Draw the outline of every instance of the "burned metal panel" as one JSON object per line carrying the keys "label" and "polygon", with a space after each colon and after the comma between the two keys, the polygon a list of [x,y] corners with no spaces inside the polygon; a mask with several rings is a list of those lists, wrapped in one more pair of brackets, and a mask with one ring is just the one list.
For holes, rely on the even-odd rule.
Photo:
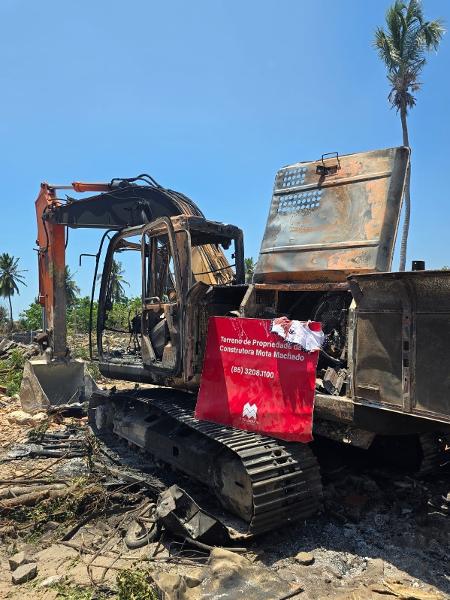
{"label": "burned metal panel", "polygon": [[[446,314],[418,314],[416,322],[416,335],[417,339],[416,350],[416,373],[415,377],[414,412],[422,411],[426,412],[439,413],[445,410],[450,421],[450,311]],[[422,340],[426,340],[425,344]]]}
{"label": "burned metal panel", "polygon": [[450,422],[450,351],[448,342],[450,335],[450,272],[440,271],[420,271],[405,273],[389,273],[352,276],[349,280],[357,306],[356,311],[354,374],[355,401],[361,403],[434,419],[444,422]]}
{"label": "burned metal panel", "polygon": [[418,413],[445,414],[447,419],[450,423],[450,272],[445,271],[429,272],[419,272],[410,280],[411,290],[416,308],[415,322],[413,324],[416,341],[415,346],[415,370],[413,404],[413,411]]}
{"label": "burned metal panel", "polygon": [[401,318],[401,314],[384,313],[381,319],[378,313],[359,313],[357,317],[357,323],[355,378],[354,386],[356,398],[361,401],[384,404],[396,409],[402,409],[402,374],[401,351]]}
{"label": "burned metal panel", "polygon": [[256,283],[308,281],[342,281],[351,273],[389,270],[395,241],[406,173],[409,160],[409,148],[401,147],[354,154],[311,162],[297,163],[281,169],[276,176],[271,205],[264,236],[254,277]]}

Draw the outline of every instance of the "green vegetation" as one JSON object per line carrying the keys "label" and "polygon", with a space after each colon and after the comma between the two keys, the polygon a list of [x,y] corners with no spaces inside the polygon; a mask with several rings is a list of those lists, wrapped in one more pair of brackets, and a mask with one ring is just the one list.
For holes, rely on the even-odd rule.
{"label": "green vegetation", "polygon": [[151,577],[148,572],[137,569],[127,569],[118,574],[117,579],[118,593],[117,600],[158,600],[158,595],[154,587],[151,582]]}
{"label": "green vegetation", "polygon": [[0,361],[0,385],[6,387],[6,393],[11,396],[19,392],[25,360],[24,356],[19,350],[14,349],[9,357]]}
{"label": "green vegetation", "polygon": [[[76,296],[72,302],[72,305],[67,307],[67,324],[69,334],[78,333],[89,333],[90,298],[88,296],[80,298]],[[108,315],[108,326],[128,331],[128,320],[132,318],[139,311],[141,302],[139,297],[129,299],[125,298],[122,302],[115,303]],[[42,329],[42,306],[37,302],[33,302],[29,307],[20,313],[20,325],[23,329],[32,330]],[[97,316],[97,310],[98,304],[94,301],[93,310],[93,326],[95,327]]]}
{"label": "green vegetation", "polygon": [[116,594],[104,593],[90,586],[86,586],[78,585],[67,582],[61,582],[51,587],[58,593],[57,598],[63,600],[104,600],[113,597],[119,600],[158,600],[159,596],[155,588],[151,582],[151,577],[148,572],[137,569],[127,569],[118,574],[116,580],[118,589]]}
{"label": "green vegetation", "polygon": [[[78,297],[79,289],[69,268],[66,268],[67,326],[70,348],[74,357],[88,361],[88,369],[94,379],[98,380],[100,376],[97,362],[89,362],[89,353],[86,335],[89,331],[90,311],[90,300],[88,296]],[[141,297],[127,298],[124,293],[124,286],[129,284],[123,279],[121,263],[117,262],[114,267],[112,293],[114,297],[111,308],[108,313],[106,327],[128,333],[131,319],[140,312],[141,302]],[[0,385],[6,386],[9,394],[16,393],[19,389],[24,361],[9,360],[0,363]],[[19,322],[22,328],[28,330],[42,329],[42,307],[36,300],[26,309],[20,313]],[[98,302],[93,302],[92,326],[95,331],[97,318]]]}
{"label": "green vegetation", "polygon": [[104,594],[99,592],[91,587],[86,587],[84,586],[66,583],[60,583],[52,587],[58,592],[57,598],[63,600],[102,600],[108,597]]}
{"label": "green vegetation", "polygon": [[36,299],[27,309],[26,309],[20,313],[19,318],[19,322],[21,327],[28,330],[37,330],[42,328],[42,311],[43,309]]}
{"label": "green vegetation", "polygon": [[[420,0],[410,0],[406,2],[396,0],[386,13],[386,29],[377,28],[374,43],[380,58],[386,66],[388,79],[391,89],[388,98],[389,102],[400,114],[403,137],[403,145],[409,146],[409,139],[407,121],[408,111],[414,107],[416,103],[415,93],[421,88],[419,77],[426,63],[426,53],[437,50],[445,30],[441,20],[425,21]],[[400,270],[405,271],[406,256],[410,217],[410,168],[407,174],[404,199],[405,203],[405,211],[400,252]]]}
{"label": "green vegetation", "polygon": [[[87,296],[83,297],[77,297],[71,307],[67,307],[67,324],[69,333],[87,333],[89,330],[90,302],[90,298]],[[94,302],[93,309],[93,326],[95,327],[97,316],[97,302]]]}
{"label": "green vegetation", "polygon": [[28,526],[23,529],[29,532],[26,538],[27,542],[32,543],[38,541],[48,520],[63,524],[66,527],[77,522],[80,517],[96,511],[107,503],[107,492],[94,477],[81,477],[72,480],[67,490],[57,490],[57,496],[41,500],[34,505],[30,506],[21,505],[8,510],[8,519]]}
{"label": "green vegetation", "polygon": [[65,268],[65,282],[66,302],[68,308],[72,307],[76,302],[79,292],[80,294],[80,289],[77,285],[71,272],[69,267],[67,265]]}
{"label": "green vegetation", "polygon": [[108,290],[107,295],[110,300],[115,303],[122,303],[126,302],[126,296],[124,287],[125,285],[129,287],[129,283],[125,280],[124,276],[124,272],[122,267],[122,263],[113,259],[111,267],[111,271],[109,277]]}
{"label": "green vegetation", "polygon": [[246,283],[251,283],[252,281],[255,268],[256,265],[253,258],[249,257],[244,259],[245,271],[245,279]]}
{"label": "green vegetation", "polygon": [[[128,332],[128,321],[132,318],[139,312],[141,304],[141,300],[138,296],[134,298],[123,298],[121,302],[115,302],[108,314],[107,326],[112,328],[121,329]],[[88,333],[89,329],[90,299],[88,296],[80,298],[76,298],[74,305],[67,309],[67,321],[69,334],[78,333]],[[93,308],[93,327],[95,328],[97,317],[98,303],[94,301]]]}
{"label": "green vegetation", "polygon": [[[67,324],[69,334],[88,333],[89,329],[90,298],[86,296],[84,297],[75,297],[71,305],[67,307]],[[108,315],[108,326],[128,331],[128,320],[134,317],[140,310],[141,301],[139,297],[135,297],[130,299],[126,298],[122,301],[114,304]],[[29,330],[36,330],[42,328],[42,307],[36,300],[26,309],[20,313],[19,321],[22,328]],[[94,301],[93,310],[93,327],[96,323],[98,303]],[[1,322],[1,312],[0,314],[0,324]]]}
{"label": "green vegetation", "polygon": [[14,257],[5,252],[0,255],[0,297],[8,298],[9,306],[9,314],[11,327],[13,323],[12,303],[11,299],[15,293],[20,294],[18,284],[27,286],[22,275],[25,271],[19,269],[19,258]]}

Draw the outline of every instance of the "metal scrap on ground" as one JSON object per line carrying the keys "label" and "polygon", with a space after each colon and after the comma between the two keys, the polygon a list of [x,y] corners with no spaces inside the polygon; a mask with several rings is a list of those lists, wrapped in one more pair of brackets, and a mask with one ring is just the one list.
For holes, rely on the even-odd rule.
{"label": "metal scrap on ground", "polygon": [[[26,548],[31,538],[37,542],[27,564],[13,579],[26,582],[13,584],[12,572],[7,565],[0,576],[0,591],[20,588],[21,598],[27,598],[27,588],[34,580],[39,583],[32,593],[38,599],[48,587],[39,587],[44,583],[62,590],[78,585],[87,590],[100,587],[104,593],[115,593],[117,575],[124,573],[125,580],[132,564],[140,584],[166,591],[166,597],[186,600],[218,597],[232,600],[244,592],[248,598],[296,598],[346,598],[380,600],[387,598],[414,598],[418,600],[443,600],[450,587],[444,571],[447,562],[449,522],[444,510],[430,502],[439,497],[439,479],[418,480],[378,467],[377,473],[347,458],[342,469],[337,469],[335,452],[326,470],[332,479],[325,486],[325,515],[285,531],[266,536],[247,545],[245,555],[210,549],[212,538],[204,546],[188,544],[186,529],[159,531],[154,536],[155,504],[161,491],[160,506],[164,505],[168,497],[182,497],[183,491],[176,492],[160,480],[170,473],[154,465],[147,474],[114,462],[114,454],[107,456],[93,443],[83,418],[65,418],[55,415],[48,420],[45,431],[32,430],[31,439],[39,435],[41,443],[84,439],[85,457],[70,458],[63,453],[71,448],[65,444],[59,457],[21,455],[12,460],[8,455],[12,443],[26,443],[30,426],[10,424],[11,441],[1,428],[3,451],[0,461],[0,534],[4,547]],[[188,502],[183,512],[185,527],[204,514]],[[15,398],[2,401],[0,420],[18,408]],[[299,550],[311,554],[315,560],[303,564],[296,559]],[[440,490],[448,474],[444,467]],[[166,505],[165,517],[175,514]],[[130,450],[138,465],[140,455]],[[1,504],[12,499],[15,507]],[[371,558],[381,554],[384,560]]]}

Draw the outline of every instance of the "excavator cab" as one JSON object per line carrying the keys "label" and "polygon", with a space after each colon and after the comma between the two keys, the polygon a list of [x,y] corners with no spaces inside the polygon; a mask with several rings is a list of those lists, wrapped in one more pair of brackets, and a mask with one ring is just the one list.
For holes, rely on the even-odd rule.
{"label": "excavator cab", "polygon": [[[122,230],[111,239],[105,259],[99,296],[97,324],[97,342],[100,372],[105,376],[141,382],[165,384],[170,377],[187,383],[193,376],[191,348],[203,341],[195,338],[198,314],[188,309],[200,287],[205,293],[209,288],[234,287],[244,283],[243,238],[241,230],[234,226],[208,221],[201,217],[183,215],[174,217],[162,217],[142,226]],[[111,320],[117,298],[116,290],[117,265],[126,254],[129,275],[138,274],[140,281],[128,292],[132,298],[138,296],[140,301],[133,316],[128,319],[128,329],[119,330]],[[233,262],[231,267],[223,252],[229,251]]]}

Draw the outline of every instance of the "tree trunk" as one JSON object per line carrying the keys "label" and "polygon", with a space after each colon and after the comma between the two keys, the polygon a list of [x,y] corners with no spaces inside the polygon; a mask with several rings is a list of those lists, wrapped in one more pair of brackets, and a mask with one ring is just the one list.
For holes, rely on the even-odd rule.
{"label": "tree trunk", "polygon": [[12,306],[11,295],[8,295],[9,306],[10,314],[10,323],[9,328],[10,332],[12,332],[13,326],[13,317]]}
{"label": "tree trunk", "polygon": [[[404,217],[400,250],[400,260],[399,271],[405,271],[408,239],[410,220],[410,210],[411,206],[410,199],[410,186],[411,166],[409,164],[406,176],[404,195]],[[409,140],[407,124],[406,107],[402,107],[400,111],[401,120],[403,137],[403,145],[409,147]]]}

